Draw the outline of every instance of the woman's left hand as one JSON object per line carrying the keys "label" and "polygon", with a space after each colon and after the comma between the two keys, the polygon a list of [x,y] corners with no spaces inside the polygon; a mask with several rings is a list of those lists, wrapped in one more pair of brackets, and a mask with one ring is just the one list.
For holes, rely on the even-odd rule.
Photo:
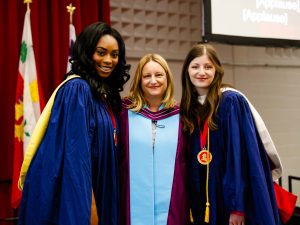
{"label": "woman's left hand", "polygon": [[229,225],[245,225],[245,217],[240,215],[234,214],[230,214],[229,223]]}

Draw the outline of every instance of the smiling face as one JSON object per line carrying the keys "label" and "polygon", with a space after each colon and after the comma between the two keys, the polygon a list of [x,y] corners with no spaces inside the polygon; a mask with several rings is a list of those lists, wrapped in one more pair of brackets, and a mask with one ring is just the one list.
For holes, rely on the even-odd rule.
{"label": "smiling face", "polygon": [[190,79],[192,83],[195,87],[199,95],[206,95],[208,92],[210,86],[215,76],[216,70],[215,66],[214,65],[208,57],[207,55],[202,55],[202,56],[194,58],[190,63],[188,67],[188,71]]}
{"label": "smiling face", "polygon": [[92,58],[95,64],[95,68],[98,73],[100,77],[105,78],[109,77],[112,72],[115,68],[118,63],[118,59],[119,49],[117,40],[112,36],[110,35],[103,35],[99,40],[97,44],[96,49],[94,53]]}
{"label": "smiling face", "polygon": [[167,76],[165,71],[162,66],[158,63],[153,61],[148,61],[150,62],[146,63],[142,70],[141,86],[146,99],[151,103],[153,101],[158,100],[162,100],[164,95],[167,88]]}

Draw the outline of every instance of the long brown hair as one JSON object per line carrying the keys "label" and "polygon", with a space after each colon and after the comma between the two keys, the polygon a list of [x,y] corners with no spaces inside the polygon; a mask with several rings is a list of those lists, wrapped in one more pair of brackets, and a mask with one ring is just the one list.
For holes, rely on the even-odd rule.
{"label": "long brown hair", "polygon": [[[193,132],[197,123],[199,116],[200,118],[200,126],[203,126],[204,121],[208,118],[208,125],[211,130],[217,130],[216,118],[216,114],[217,110],[221,97],[221,89],[224,70],[218,57],[216,51],[212,45],[206,44],[197,44],[189,51],[186,57],[185,61],[183,65],[181,77],[182,85],[182,96],[180,106],[181,114],[181,118],[183,125],[183,131],[191,133]],[[189,66],[192,60],[197,57],[204,56],[202,55],[207,55],[210,60],[213,64],[216,70],[214,78],[209,88],[206,101],[204,105],[201,105],[198,101],[198,93],[195,87],[191,82],[188,71]]]}

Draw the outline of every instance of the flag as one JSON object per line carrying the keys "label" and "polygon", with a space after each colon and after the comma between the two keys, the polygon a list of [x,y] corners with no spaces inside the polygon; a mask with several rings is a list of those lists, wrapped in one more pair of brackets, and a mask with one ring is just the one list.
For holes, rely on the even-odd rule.
{"label": "flag", "polygon": [[14,138],[14,146],[13,167],[12,190],[11,204],[13,208],[18,207],[21,199],[21,193],[18,189],[17,185],[24,154],[34,128],[40,115],[41,109],[40,103],[43,103],[43,99],[41,93],[41,89],[38,84],[37,73],[33,48],[30,17],[30,11],[28,10],[25,15],[20,54],[17,82],[15,105],[15,115]]}
{"label": "flag", "polygon": [[76,34],[74,25],[70,23],[69,26],[69,53],[67,67],[67,71],[68,73],[71,69],[71,63],[69,61],[72,55],[72,51],[74,44],[76,40]]}

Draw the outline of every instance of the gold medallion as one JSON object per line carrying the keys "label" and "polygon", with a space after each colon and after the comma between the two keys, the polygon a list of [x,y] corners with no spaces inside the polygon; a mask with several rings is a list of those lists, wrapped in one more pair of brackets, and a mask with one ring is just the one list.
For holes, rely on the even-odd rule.
{"label": "gold medallion", "polygon": [[212,155],[208,150],[204,149],[202,150],[197,154],[197,158],[200,164],[205,165],[209,164],[210,163],[212,159]]}

